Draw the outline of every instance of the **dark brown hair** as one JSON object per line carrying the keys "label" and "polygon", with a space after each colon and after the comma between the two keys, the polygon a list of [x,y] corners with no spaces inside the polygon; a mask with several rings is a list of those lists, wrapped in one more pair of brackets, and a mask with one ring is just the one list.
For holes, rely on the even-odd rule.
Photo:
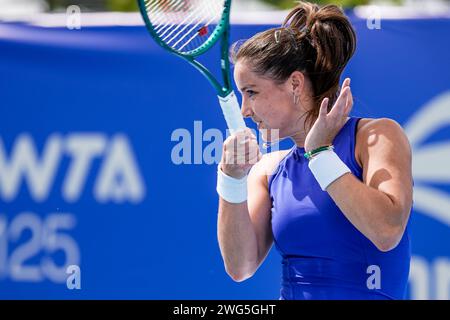
{"label": "dark brown hair", "polygon": [[281,28],[273,28],[257,34],[240,45],[233,45],[231,52],[231,57],[234,63],[242,59],[248,60],[253,71],[269,78],[279,83],[284,83],[294,71],[300,71],[311,80],[313,93],[314,108],[306,114],[305,124],[312,125],[318,115],[321,101],[326,97],[330,99],[328,110],[329,111],[338,97],[340,77],[347,63],[353,55],[356,45],[356,36],[350,22],[341,9],[335,5],[327,5],[322,7],[308,2],[301,2],[288,14]]}

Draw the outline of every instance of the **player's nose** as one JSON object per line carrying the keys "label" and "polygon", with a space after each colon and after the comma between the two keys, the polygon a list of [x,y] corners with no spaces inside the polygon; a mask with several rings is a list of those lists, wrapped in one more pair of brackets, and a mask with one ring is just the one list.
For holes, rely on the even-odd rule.
{"label": "player's nose", "polygon": [[245,100],[242,101],[241,109],[241,113],[244,118],[252,117],[254,113],[253,112],[252,108],[247,104]]}

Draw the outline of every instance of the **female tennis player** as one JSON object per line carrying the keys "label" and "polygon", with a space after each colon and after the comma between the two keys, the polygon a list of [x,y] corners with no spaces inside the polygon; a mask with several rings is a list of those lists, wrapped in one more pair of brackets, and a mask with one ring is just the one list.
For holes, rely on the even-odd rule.
{"label": "female tennis player", "polygon": [[343,70],[355,51],[355,33],[348,19],[337,6],[329,5],[322,7],[302,1],[289,14],[281,27],[258,33],[234,51],[235,69],[234,73],[235,81],[242,94],[242,114],[257,123],[264,140],[270,141],[277,129],[279,138],[291,138],[296,144],[289,150],[277,151],[261,156],[255,136],[248,130],[229,136],[224,142],[222,159],[218,169],[217,190],[219,194],[218,238],[227,273],[236,281],[242,281],[252,276],[263,262],[274,242],[282,258],[282,276],[280,299],[403,299],[407,284],[410,260],[410,243],[407,226],[412,206],[412,178],[410,145],[400,125],[388,118],[358,118],[349,116],[353,103],[349,79],[345,79],[340,89],[339,82]]}

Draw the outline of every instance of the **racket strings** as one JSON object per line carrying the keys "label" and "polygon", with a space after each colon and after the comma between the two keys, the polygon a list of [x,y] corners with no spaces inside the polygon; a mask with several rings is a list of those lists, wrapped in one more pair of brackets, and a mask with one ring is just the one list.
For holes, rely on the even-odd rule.
{"label": "racket strings", "polygon": [[161,41],[172,48],[180,52],[188,52],[196,49],[203,45],[208,39],[222,16],[225,0],[146,0],[145,5],[148,17],[153,27],[153,29]]}
{"label": "racket strings", "polygon": [[[198,22],[194,25],[185,33],[178,40],[173,46],[175,48],[181,41],[187,37],[188,37],[189,41],[188,39],[180,48],[178,48],[180,51],[186,46],[195,38],[196,38],[199,33],[198,31],[200,27],[204,28],[209,26],[212,21],[214,21],[215,17],[213,17],[203,26],[201,26],[201,25],[207,17],[208,12],[206,12],[206,16],[202,14],[202,19],[198,19]],[[188,36],[192,35],[193,33],[193,35],[190,39]],[[204,12],[205,14],[205,10],[201,10]]]}
{"label": "racket strings", "polygon": [[[176,23],[166,23],[165,25],[169,24],[169,28],[166,28],[165,32],[161,33],[160,36],[164,36],[162,40],[166,42],[166,44],[171,44],[174,40],[178,40],[171,46],[176,49],[178,45],[186,38],[191,34],[194,33],[182,46],[178,48],[180,51],[195,39],[200,32],[194,32],[204,21],[208,16],[209,12],[206,9],[210,8],[207,6],[202,6],[196,6],[195,9],[180,22]],[[217,15],[205,23],[208,25],[217,18]],[[202,44],[197,41],[193,42],[194,47]],[[177,1],[176,5],[182,4],[184,2]],[[170,33],[165,37],[165,35],[171,29],[172,29]],[[174,35],[172,34],[176,31],[179,31]],[[181,18],[180,15],[177,15],[178,18]],[[176,12],[177,7],[174,7]],[[171,27],[177,26],[174,28]],[[188,31],[184,30],[188,29]],[[180,29],[178,28],[183,27]]]}
{"label": "racket strings", "polygon": [[[164,19],[165,15],[164,15],[167,10],[169,10],[175,12],[181,9],[184,4],[183,0],[171,0],[170,2],[168,1],[161,5],[157,5],[153,7],[155,10],[154,15],[154,19],[153,23],[159,25],[158,29],[167,25],[166,21]],[[155,3],[159,3],[156,0]],[[147,9],[150,10],[152,9]]]}
{"label": "racket strings", "polygon": [[[155,29],[157,32],[161,31],[165,28],[164,33],[163,31],[160,35],[161,37],[163,36],[170,30],[174,27],[183,25],[184,24],[197,12],[195,11],[191,11],[191,13],[185,17],[184,18],[180,23],[178,23],[171,21],[166,22],[163,24],[162,24]],[[174,31],[175,31],[179,28],[175,28],[170,34],[170,36],[173,32]],[[169,26],[168,27],[168,28],[165,27]]]}
{"label": "racket strings", "polygon": [[[167,44],[171,44],[169,43],[176,38],[188,28],[191,24],[191,23],[195,22],[197,18],[204,9],[203,7],[198,7],[200,8],[196,8],[197,10],[192,12],[193,18],[189,22],[185,19],[179,24],[177,26],[168,36],[163,39],[163,41],[166,41],[167,38],[172,35],[173,31],[175,31],[179,29],[180,27],[184,27],[176,33],[171,39],[166,42]],[[184,34],[186,35],[188,32]]]}

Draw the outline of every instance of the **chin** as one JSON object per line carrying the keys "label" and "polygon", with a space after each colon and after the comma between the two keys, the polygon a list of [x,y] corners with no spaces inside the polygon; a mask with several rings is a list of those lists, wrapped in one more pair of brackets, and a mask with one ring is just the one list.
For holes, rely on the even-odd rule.
{"label": "chin", "polygon": [[280,131],[279,129],[259,128],[259,132],[261,139],[265,142],[276,142],[281,140]]}

